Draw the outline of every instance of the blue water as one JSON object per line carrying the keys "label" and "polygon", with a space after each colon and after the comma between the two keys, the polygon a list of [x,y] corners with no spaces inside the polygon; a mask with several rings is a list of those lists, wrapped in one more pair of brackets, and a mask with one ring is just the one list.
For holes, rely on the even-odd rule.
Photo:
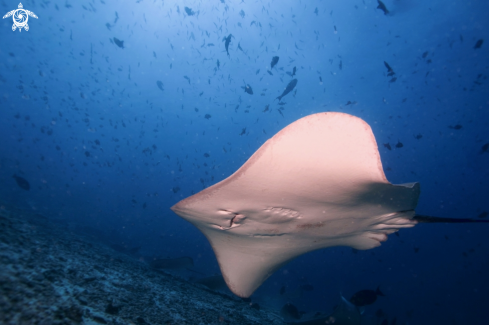
{"label": "blue water", "polygon": [[[173,204],[231,175],[272,135],[299,118],[316,112],[337,111],[359,116],[372,126],[388,181],[394,183],[421,182],[422,193],[416,212],[427,215],[476,219],[489,211],[489,152],[482,149],[489,140],[489,3],[485,1],[456,1],[384,0],[390,14],[384,15],[374,0],[322,1],[97,1],[25,1],[22,6],[39,17],[28,17],[29,30],[12,31],[12,16],[0,22],[0,194],[2,199],[60,221],[101,232],[101,240],[140,246],[143,254],[169,257],[192,256],[197,270],[210,276],[220,271],[213,252],[204,235],[169,209]],[[290,292],[305,283],[315,288],[292,301],[302,310],[331,310],[341,295],[348,297],[360,289],[375,289],[379,284],[385,295],[365,311],[373,315],[378,309],[409,324],[487,324],[489,256],[489,225],[431,224],[400,231],[400,236],[393,235],[378,249],[354,252],[349,248],[333,248],[306,254],[279,270],[252,296],[281,308],[279,289],[285,285]],[[283,98],[281,107],[276,99],[291,80],[292,69],[296,67],[297,88]],[[13,173],[27,179],[32,189],[25,191],[15,183]],[[3,0],[0,4],[3,14],[18,8],[18,2]],[[223,38],[232,33],[228,56]],[[280,57],[276,67],[269,68],[273,56]],[[243,86],[250,85],[254,94],[245,93]],[[185,7],[191,8],[193,15],[186,14]],[[391,76],[384,61],[393,69]]]}

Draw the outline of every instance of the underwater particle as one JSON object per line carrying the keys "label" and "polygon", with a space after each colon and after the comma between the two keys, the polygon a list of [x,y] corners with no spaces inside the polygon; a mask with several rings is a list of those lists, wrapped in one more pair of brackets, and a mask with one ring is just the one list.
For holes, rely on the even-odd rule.
{"label": "underwater particle", "polygon": [[481,47],[483,43],[483,39],[479,39],[476,43],[474,47],[474,49],[478,49],[481,48]]}
{"label": "underwater particle", "polygon": [[358,307],[360,307],[372,304],[376,301],[378,295],[379,296],[385,296],[380,290],[380,285],[375,291],[373,290],[362,290],[357,292],[350,298],[350,302]]}
{"label": "underwater particle", "polygon": [[115,37],[114,36],[113,40],[116,45],[122,49],[124,49],[124,41],[120,40]]}
{"label": "underwater particle", "polygon": [[29,189],[30,191],[30,186],[29,182],[25,179],[15,174],[14,173],[13,177],[15,180],[17,184],[20,188],[28,191]]}

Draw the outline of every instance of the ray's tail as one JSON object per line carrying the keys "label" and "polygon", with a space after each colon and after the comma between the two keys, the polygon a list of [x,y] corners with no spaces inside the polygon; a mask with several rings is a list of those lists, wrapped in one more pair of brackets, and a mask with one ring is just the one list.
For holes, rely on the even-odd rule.
{"label": "ray's tail", "polygon": [[421,215],[415,215],[413,219],[414,220],[418,221],[420,223],[489,223],[489,220],[470,219],[458,218],[451,218],[437,217]]}

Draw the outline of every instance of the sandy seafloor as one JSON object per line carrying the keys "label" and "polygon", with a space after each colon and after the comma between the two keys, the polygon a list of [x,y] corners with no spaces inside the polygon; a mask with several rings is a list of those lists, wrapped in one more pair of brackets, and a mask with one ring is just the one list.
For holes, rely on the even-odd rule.
{"label": "sandy seafloor", "polygon": [[146,264],[81,235],[58,223],[54,222],[34,211],[22,210],[0,202],[0,324],[188,324],[284,324],[277,311],[251,308],[250,303],[239,298],[213,291],[170,274],[151,269]]}

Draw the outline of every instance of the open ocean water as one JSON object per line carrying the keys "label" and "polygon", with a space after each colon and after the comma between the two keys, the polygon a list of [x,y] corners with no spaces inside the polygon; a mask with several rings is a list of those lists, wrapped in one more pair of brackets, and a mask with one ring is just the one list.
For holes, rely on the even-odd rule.
{"label": "open ocean water", "polygon": [[[234,0],[176,1],[152,0],[23,1],[0,0],[0,188],[0,324],[319,324],[354,325],[489,324],[489,223],[489,146],[489,1],[423,1],[419,0],[267,1]],[[380,247],[365,250],[342,246],[310,251],[269,272],[269,278],[247,299],[229,291],[212,247],[204,234],[169,208],[232,175],[273,135],[303,117],[322,112],[339,112],[358,117],[371,126],[387,181],[396,184],[419,182],[421,189],[416,214],[483,221],[476,223],[424,223],[390,234]],[[246,176],[246,188],[219,204],[234,216],[226,227],[215,220],[208,226],[233,236],[250,224],[253,235],[244,235],[254,247],[233,246],[232,238],[225,247],[261,257],[264,266],[281,254],[267,251],[268,236],[253,228],[251,208],[271,209],[246,196],[246,190],[262,186],[290,193],[280,210],[289,217],[314,204],[294,204],[293,197],[329,199],[349,183],[356,170],[342,172],[331,191],[312,193],[320,178],[303,181],[308,167],[286,163],[300,156],[323,172],[332,168],[301,153],[307,143],[294,144],[276,165],[262,167],[263,177]],[[258,223],[276,226],[286,240],[299,243],[302,232],[285,230],[283,225],[295,221],[258,219]],[[366,164],[366,158],[346,144],[340,150],[359,166]],[[252,264],[238,257],[226,262],[238,269]],[[323,140],[340,143],[356,132],[348,132]],[[289,170],[272,185],[267,179],[278,170]],[[241,283],[255,274],[252,267],[236,280]],[[306,186],[285,185],[285,178],[306,182]],[[256,194],[261,199],[272,199],[275,191]],[[233,211],[234,198],[241,203],[244,209]],[[329,214],[319,223],[328,229]],[[350,211],[361,211],[347,201]]]}

